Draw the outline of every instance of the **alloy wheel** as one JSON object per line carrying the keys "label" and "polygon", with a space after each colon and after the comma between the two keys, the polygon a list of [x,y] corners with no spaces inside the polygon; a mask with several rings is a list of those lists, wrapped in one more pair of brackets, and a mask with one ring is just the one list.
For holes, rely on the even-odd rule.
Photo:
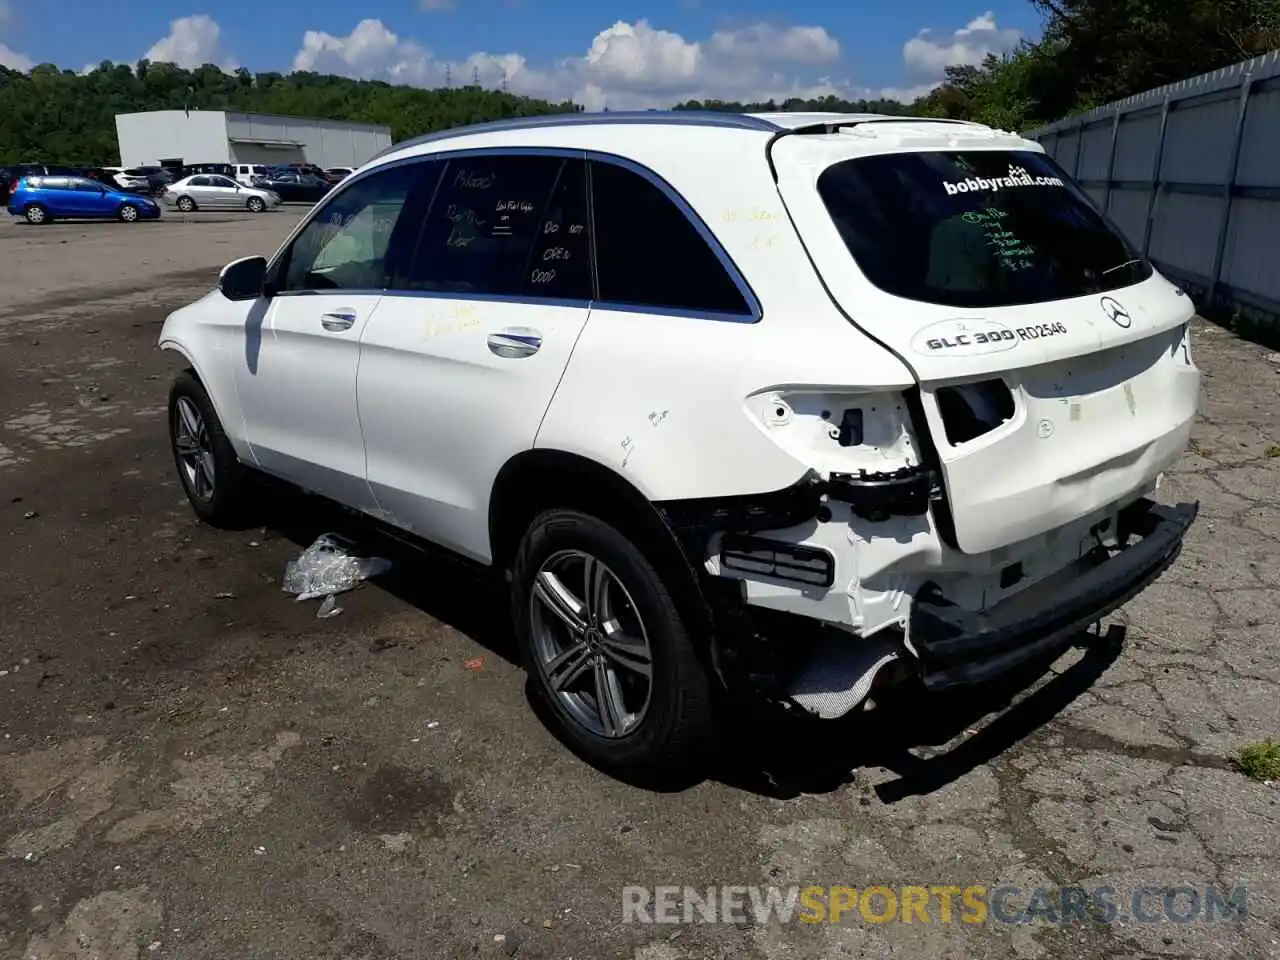
{"label": "alloy wheel", "polygon": [[630,735],[645,717],[651,697],[653,666],[652,651],[645,625],[632,598],[618,577],[599,559],[579,550],[560,550],[548,558],[537,571],[530,597],[531,634],[538,668],[543,679],[568,715],[590,732],[610,740]]}
{"label": "alloy wheel", "polygon": [[33,206],[26,211],[26,219],[31,223],[36,224],[43,223],[45,219],[45,213],[42,207],[37,206]]}
{"label": "alloy wheel", "polygon": [[189,397],[178,397],[175,406],[175,433],[174,446],[181,468],[185,485],[192,496],[203,502],[211,500],[215,491],[215,461],[206,423],[197,406]]}
{"label": "alloy wheel", "polygon": [[132,222],[138,220],[138,213],[137,209],[130,205],[126,205],[121,210],[120,215],[123,220],[127,222]]}

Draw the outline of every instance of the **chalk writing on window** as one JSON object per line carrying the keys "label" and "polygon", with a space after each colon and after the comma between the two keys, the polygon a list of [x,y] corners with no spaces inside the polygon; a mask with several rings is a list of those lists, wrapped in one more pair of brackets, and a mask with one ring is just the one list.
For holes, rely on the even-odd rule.
{"label": "chalk writing on window", "polygon": [[990,207],[967,212],[961,216],[965,222],[982,228],[985,241],[999,263],[1009,270],[1015,272],[1032,268],[1036,252],[1034,247],[1016,236],[1007,226],[1008,212],[997,208]]}

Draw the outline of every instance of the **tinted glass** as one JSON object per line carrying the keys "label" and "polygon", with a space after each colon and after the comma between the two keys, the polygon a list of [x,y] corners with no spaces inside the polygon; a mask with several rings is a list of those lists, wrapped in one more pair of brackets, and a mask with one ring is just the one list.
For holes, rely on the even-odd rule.
{"label": "tinted glass", "polygon": [[593,161],[590,168],[599,294],[602,301],[693,311],[750,314],[746,299],[711,247],[674,201],[644,176],[615,164]]}
{"label": "tinted glass", "polygon": [[221,176],[214,176],[209,178],[213,186],[232,188],[237,186],[236,182]]}
{"label": "tinted glass", "polygon": [[590,299],[589,247],[586,234],[583,161],[544,156],[492,156],[450,160],[430,211],[409,275],[403,279],[403,288],[436,292],[516,296],[525,295],[575,299]]}
{"label": "tinted glass", "polygon": [[72,188],[80,192],[97,193],[101,192],[101,184],[90,180],[81,179],[71,181]]}
{"label": "tinted glass", "polygon": [[374,290],[387,288],[391,276],[404,274],[444,163],[422,162],[392,167],[362,179],[331,196],[295,240],[282,265],[280,287],[281,291],[354,289]]}
{"label": "tinted glass", "polygon": [[586,162],[567,159],[543,211],[535,236],[520,292],[522,296],[574,300],[592,299],[591,252],[590,230],[586,198]]}
{"label": "tinted glass", "polygon": [[893,154],[848,160],[829,167],[818,179],[818,192],[853,257],[869,280],[884,291],[914,300],[960,307],[992,307],[1052,301],[1115,289],[1150,277],[1151,269],[1060,168],[1042,153],[1005,151],[966,151]]}
{"label": "tinted glass", "polygon": [[204,186],[211,186],[210,178],[206,176],[196,176],[190,179],[189,184],[191,186],[199,187]]}

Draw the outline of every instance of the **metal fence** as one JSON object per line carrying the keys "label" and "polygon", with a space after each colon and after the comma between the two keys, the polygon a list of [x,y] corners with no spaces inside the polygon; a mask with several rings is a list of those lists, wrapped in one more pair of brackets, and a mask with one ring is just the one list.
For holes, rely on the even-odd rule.
{"label": "metal fence", "polygon": [[1030,133],[1060,165],[1073,174],[1131,241],[1165,273],[1188,289],[1204,305],[1225,306],[1270,326],[1280,324],[1280,55],[1278,51],[1246,62],[1130,97]]}

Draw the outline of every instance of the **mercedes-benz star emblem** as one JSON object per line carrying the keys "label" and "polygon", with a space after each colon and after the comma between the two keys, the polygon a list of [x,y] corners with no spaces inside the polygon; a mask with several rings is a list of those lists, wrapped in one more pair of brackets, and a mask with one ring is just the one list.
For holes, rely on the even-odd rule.
{"label": "mercedes-benz star emblem", "polygon": [[1123,306],[1111,297],[1103,297],[1100,302],[1100,306],[1109,319],[1122,328],[1130,328],[1132,321],[1131,316]]}

